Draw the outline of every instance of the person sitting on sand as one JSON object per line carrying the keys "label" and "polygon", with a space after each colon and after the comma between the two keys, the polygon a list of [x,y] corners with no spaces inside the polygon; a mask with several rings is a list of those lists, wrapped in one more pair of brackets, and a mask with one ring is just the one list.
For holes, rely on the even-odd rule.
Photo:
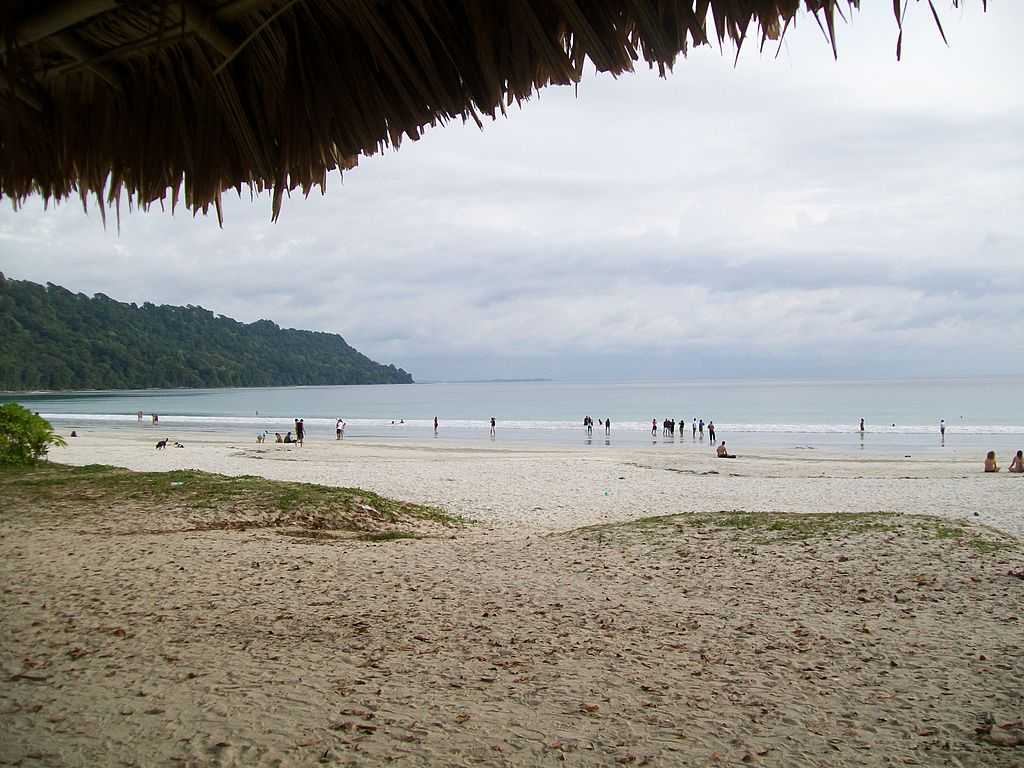
{"label": "person sitting on sand", "polygon": [[1014,473],[1024,473],[1024,451],[1018,449],[1008,469],[1009,472]]}
{"label": "person sitting on sand", "polygon": [[275,443],[283,443],[283,439],[282,435],[278,432],[276,432],[275,435]]}
{"label": "person sitting on sand", "polygon": [[292,432],[290,430],[285,436],[284,441],[282,442],[289,444],[294,443],[295,441],[292,436]]}
{"label": "person sitting on sand", "polygon": [[999,468],[996,459],[995,451],[989,451],[986,456],[984,467],[984,472],[989,473],[999,472]]}
{"label": "person sitting on sand", "polygon": [[716,452],[718,458],[736,458],[735,454],[729,454],[727,450],[724,439],[718,447]]}

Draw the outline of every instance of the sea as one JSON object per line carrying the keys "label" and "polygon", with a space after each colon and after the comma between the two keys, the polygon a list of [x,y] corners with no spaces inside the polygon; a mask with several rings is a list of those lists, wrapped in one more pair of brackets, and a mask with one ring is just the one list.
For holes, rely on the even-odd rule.
{"label": "sea", "polygon": [[[0,395],[0,401],[17,401],[48,418],[60,431],[97,429],[141,430],[176,439],[198,432],[249,435],[290,431],[295,418],[303,418],[308,440],[334,440],[336,419],[345,419],[345,439],[400,441],[454,440],[469,443],[495,442],[588,447],[595,450],[611,446],[644,447],[659,451],[693,443],[692,421],[715,422],[717,437],[738,453],[771,448],[834,453],[862,452],[899,456],[996,450],[1001,457],[1024,446],[1024,380],[1020,377],[875,380],[794,380],[774,379],[589,382],[555,381],[502,381],[392,385],[12,393]],[[673,438],[662,436],[662,423],[667,418],[686,425]],[[595,421],[592,435],[582,426],[586,415]],[[496,420],[496,435],[490,436],[489,421]],[[598,421],[611,420],[610,435]],[[940,420],[946,421],[945,440],[940,434]],[[438,434],[433,431],[433,418],[440,420]],[[652,418],[659,427],[652,437]]]}

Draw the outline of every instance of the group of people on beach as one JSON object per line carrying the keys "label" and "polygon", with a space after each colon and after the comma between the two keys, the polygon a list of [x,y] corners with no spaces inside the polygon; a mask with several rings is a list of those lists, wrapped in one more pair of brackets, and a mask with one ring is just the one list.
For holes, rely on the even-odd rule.
{"label": "group of people on beach", "polygon": [[[690,422],[690,431],[694,440],[698,438],[702,441],[707,431],[709,442],[714,445],[718,437],[715,431],[715,422],[709,419],[706,425],[705,420],[694,417]],[[283,435],[279,432],[274,432],[274,442],[288,443],[302,446],[306,436],[306,427],[303,419],[294,419],[294,434],[290,431]],[[662,436],[675,438],[677,427],[681,437],[686,427],[686,420],[665,419],[660,426]],[[1024,452],[1018,451],[1011,461],[1008,471],[1017,474],[1024,474]],[[998,472],[999,468],[994,451],[989,451],[985,458],[985,472]],[[723,439],[714,450],[718,459],[736,459],[735,455],[729,453]],[[342,440],[345,435],[346,422],[340,416],[335,422],[335,439]],[[582,422],[589,438],[594,434],[594,419],[587,415]],[[611,435],[611,419],[597,419],[597,425],[604,428],[605,436]],[[658,426],[657,419],[650,419],[650,437],[656,441]],[[498,421],[492,416],[489,421],[490,429],[490,437],[494,438],[497,434]],[[944,442],[946,431],[945,420],[939,420],[939,432]],[[267,431],[256,434],[256,441],[262,443],[268,435]],[[436,438],[440,423],[435,415],[433,422],[434,434]],[[865,430],[863,419],[860,419],[859,430],[862,436]],[[153,419],[154,423],[159,423],[155,413]]]}
{"label": "group of people on beach", "polygon": [[[605,431],[605,436],[610,436],[611,432],[611,420],[606,418],[604,419],[598,418],[598,426],[603,426]],[[587,415],[584,419],[583,424],[587,432],[588,437],[591,437],[593,433],[593,418]]]}
{"label": "group of people on beach", "polygon": [[[691,421],[691,432],[693,440],[699,439],[703,441],[706,428],[709,442],[714,445],[716,437],[714,421],[709,420],[706,425],[703,419],[698,420],[695,416]],[[675,437],[677,426],[681,437],[685,430],[685,419],[680,419],[678,423],[673,419],[666,419],[661,423],[662,437]],[[651,432],[652,438],[656,438],[658,434],[658,424],[656,419],[652,419],[651,426]]]}
{"label": "group of people on beach", "polygon": [[[703,442],[706,428],[709,444],[714,445],[717,437],[714,422],[709,419],[706,425],[703,419],[698,419],[694,417],[691,421],[691,431],[692,439]],[[685,428],[685,419],[680,419],[678,423],[673,419],[666,419],[661,423],[662,437],[675,438],[677,427],[681,438],[684,434]],[[729,453],[724,440],[716,447],[716,457],[721,458],[737,458],[734,454]],[[659,426],[656,419],[652,419],[651,426],[652,441],[657,439]]]}
{"label": "group of people on beach", "polygon": [[[1018,450],[1012,459],[1008,471],[1012,473],[1019,473],[1024,474],[1024,451]],[[984,472],[989,473],[999,472],[1000,468],[998,465],[995,451],[988,451],[984,464]]]}
{"label": "group of people on beach", "polygon": [[[303,419],[294,419],[294,436],[292,431],[288,431],[283,437],[279,432],[275,432],[275,443],[297,444],[302,447],[305,437],[305,427]],[[257,442],[262,443],[267,433],[264,431],[263,436],[257,435]]]}

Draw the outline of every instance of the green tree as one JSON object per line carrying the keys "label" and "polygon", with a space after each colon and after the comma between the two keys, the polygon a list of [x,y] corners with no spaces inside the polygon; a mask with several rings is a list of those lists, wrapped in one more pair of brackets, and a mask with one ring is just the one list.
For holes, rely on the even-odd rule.
{"label": "green tree", "polygon": [[50,424],[46,420],[14,402],[0,406],[0,466],[29,466],[38,462],[48,451],[51,446],[65,446],[65,440],[53,432]]}
{"label": "green tree", "polygon": [[99,293],[91,298],[49,283],[45,287],[31,282],[0,278],[0,390],[242,386],[411,383],[413,378],[403,369],[378,364],[348,345],[340,335],[281,328],[267,319],[245,325],[201,307],[121,303]]}

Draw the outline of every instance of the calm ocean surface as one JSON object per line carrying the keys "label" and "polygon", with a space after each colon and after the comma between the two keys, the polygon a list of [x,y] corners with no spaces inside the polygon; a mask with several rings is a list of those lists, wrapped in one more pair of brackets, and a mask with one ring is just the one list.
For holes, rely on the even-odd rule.
{"label": "calm ocean surface", "polygon": [[[0,401],[15,400],[44,415],[62,429],[110,428],[143,429],[168,435],[193,431],[245,433],[288,431],[294,418],[304,418],[310,439],[333,439],[336,417],[347,421],[346,438],[421,440],[433,438],[432,419],[440,418],[442,439],[489,441],[488,419],[493,415],[498,421],[497,440],[521,443],[631,446],[654,445],[650,433],[651,418],[659,422],[658,447],[691,441],[691,419],[715,420],[718,435],[737,451],[763,447],[889,453],[996,450],[1001,454],[1024,447],[1024,382],[1018,377],[865,381],[740,380],[730,381],[668,381],[605,383],[555,382],[507,382],[189,390],[154,390],[0,395]],[[659,432],[665,418],[686,421],[685,437],[666,441]],[[589,443],[581,422],[587,414],[595,420],[593,441]],[[611,418],[613,432],[609,441],[596,421]],[[938,420],[947,421],[946,447],[940,445]],[[860,417],[867,423],[863,441],[856,428]],[[160,415],[159,427],[149,424],[152,412]],[[147,414],[142,426],[136,420],[137,411]]]}

